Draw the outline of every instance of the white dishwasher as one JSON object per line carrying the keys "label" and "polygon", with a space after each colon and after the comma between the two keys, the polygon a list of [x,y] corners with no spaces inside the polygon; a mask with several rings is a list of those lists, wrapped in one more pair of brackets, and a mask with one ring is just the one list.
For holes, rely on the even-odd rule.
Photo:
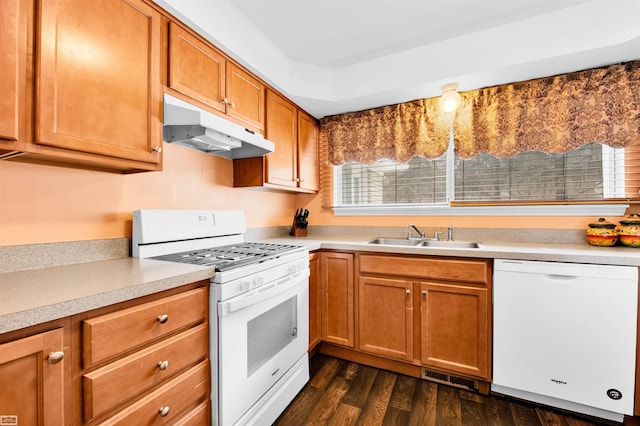
{"label": "white dishwasher", "polygon": [[634,403],[638,292],[638,267],[495,259],[494,264],[493,289],[493,370],[492,391],[556,407],[617,421],[623,421],[623,414],[632,415]]}

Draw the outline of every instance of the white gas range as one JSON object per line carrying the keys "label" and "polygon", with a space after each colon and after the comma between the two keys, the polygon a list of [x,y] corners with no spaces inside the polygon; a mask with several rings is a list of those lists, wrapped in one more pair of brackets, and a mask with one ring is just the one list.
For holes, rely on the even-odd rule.
{"label": "white gas range", "polygon": [[243,241],[243,235],[246,230],[243,211],[205,210],[138,210],[133,213],[132,253],[134,257],[146,258],[211,266],[216,271],[210,285],[210,329],[212,396],[212,424],[217,425],[269,425],[275,420],[309,379],[308,366],[308,288],[309,266],[308,250],[302,246]]}

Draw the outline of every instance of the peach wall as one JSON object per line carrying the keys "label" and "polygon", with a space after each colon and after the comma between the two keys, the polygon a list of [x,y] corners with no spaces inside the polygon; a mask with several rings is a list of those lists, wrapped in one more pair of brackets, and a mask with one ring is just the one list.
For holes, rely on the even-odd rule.
{"label": "peach wall", "polygon": [[[142,208],[185,209],[240,209],[245,211],[247,227],[289,226],[296,207],[306,207],[310,210],[309,225],[372,226],[404,226],[411,222],[420,227],[447,227],[516,228],[584,229],[595,217],[432,217],[418,216],[360,217],[335,217],[329,209],[321,209],[321,195],[298,195],[232,188],[232,161],[177,146],[165,144],[164,171],[124,175],[74,169],[0,161],[0,245],[12,245],[125,237],[131,237],[131,211]],[[614,223],[620,218],[607,218]]]}
{"label": "peach wall", "polygon": [[232,161],[182,147],[165,144],[163,171],[124,175],[4,161],[0,161],[0,245],[11,245],[124,237],[131,237],[131,211],[142,208],[177,209],[241,209],[245,211],[247,227],[289,225],[296,206],[296,195],[252,190],[232,187]]}

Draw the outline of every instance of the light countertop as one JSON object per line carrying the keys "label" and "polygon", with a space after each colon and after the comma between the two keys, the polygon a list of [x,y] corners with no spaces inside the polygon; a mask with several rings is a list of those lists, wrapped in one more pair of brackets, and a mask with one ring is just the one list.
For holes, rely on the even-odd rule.
{"label": "light countertop", "polygon": [[[212,278],[214,270],[208,267],[121,256],[122,248],[108,256],[120,256],[115,258],[71,264],[48,264],[44,267],[0,273],[0,334],[148,295],[202,280]],[[312,234],[308,237],[276,236],[264,237],[247,236],[246,241],[258,240],[306,246],[310,251],[323,249],[333,250],[458,257],[511,259],[640,266],[640,249],[619,246],[613,247],[594,247],[585,243],[531,242],[483,242],[477,239],[461,238],[459,240],[478,241],[479,248],[468,249],[415,247],[367,244],[368,240],[385,235],[371,234]],[[6,256],[37,254],[36,259],[49,256],[50,252],[70,247],[67,243],[44,246],[5,248]],[[72,252],[87,249],[87,245],[82,244]],[[97,251],[102,252],[102,244]],[[115,242],[121,245],[126,242]]]}
{"label": "light countertop", "polygon": [[213,268],[200,266],[127,257],[123,258],[11,272],[0,274],[0,333],[4,333],[140,297],[199,281],[211,278],[214,272]]}
{"label": "light countertop", "polygon": [[523,242],[486,242],[478,241],[479,248],[466,249],[454,248],[416,247],[370,244],[366,242],[380,235],[337,236],[283,237],[267,239],[268,241],[302,245],[307,247],[310,251],[324,249],[422,255],[464,257],[499,259],[512,259],[616,265],[640,266],[640,248],[632,248],[620,246],[608,247],[599,247],[578,243],[545,243]]}

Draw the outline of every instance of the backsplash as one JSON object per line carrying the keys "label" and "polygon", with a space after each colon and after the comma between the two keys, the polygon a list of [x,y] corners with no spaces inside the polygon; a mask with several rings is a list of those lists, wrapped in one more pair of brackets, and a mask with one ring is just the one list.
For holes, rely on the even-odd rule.
{"label": "backsplash", "polygon": [[[507,228],[461,228],[453,227],[453,239],[460,241],[491,242],[540,243],[569,244],[586,244],[585,229],[529,229]],[[408,227],[340,226],[310,226],[308,238],[319,237],[326,238],[342,236],[356,237],[361,235],[364,239],[378,237],[385,237],[406,238]],[[429,238],[436,232],[440,233],[441,239],[447,239],[447,228],[439,227],[420,227],[421,231]]]}
{"label": "backsplash", "polygon": [[13,246],[0,246],[0,273],[11,272],[57,266],[123,258],[128,257],[130,253],[129,238],[114,238],[107,239],[52,243],[17,245]]}

